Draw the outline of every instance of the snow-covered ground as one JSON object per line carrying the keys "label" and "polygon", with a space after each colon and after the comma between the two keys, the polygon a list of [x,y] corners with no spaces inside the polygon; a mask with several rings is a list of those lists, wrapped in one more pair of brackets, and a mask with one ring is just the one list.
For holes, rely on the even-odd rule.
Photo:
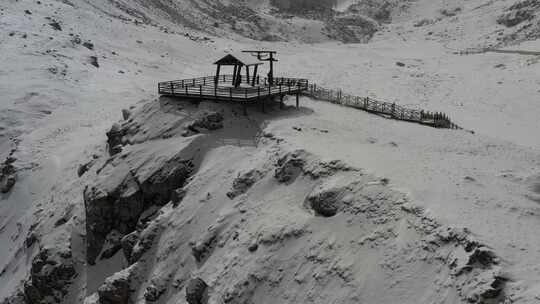
{"label": "snow-covered ground", "polygon": [[[158,303],[184,303],[183,285],[190,276],[202,276],[210,286],[210,300],[238,303],[245,300],[270,303],[279,296],[280,302],[457,303],[477,293],[495,278],[505,278],[504,297],[511,303],[537,303],[540,299],[540,221],[540,106],[540,73],[538,56],[490,53],[459,55],[460,50],[497,43],[495,38],[518,30],[496,24],[496,19],[513,1],[415,1],[399,12],[367,44],[259,42],[243,38],[214,37],[184,28],[141,5],[134,6],[161,23],[154,25],[135,23],[120,2],[100,1],[5,1],[0,4],[0,116],[0,160],[4,160],[13,148],[18,179],[10,193],[0,195],[0,302],[20,288],[29,275],[34,256],[46,248],[70,248],[76,276],[63,303],[78,303],[95,292],[108,276],[127,267],[137,276],[132,299],[143,303],[149,283],[164,289]],[[143,251],[143,262],[131,264],[119,253],[92,266],[86,264],[84,187],[105,178],[95,171],[108,163],[105,132],[121,117],[121,110],[133,107],[134,119],[144,129],[135,138],[144,138],[113,161],[120,167],[146,160],[153,171],[168,157],[186,149],[180,125],[164,136],[174,120],[185,124],[189,116],[177,118],[173,100],[156,109],[157,81],[213,74],[212,60],[227,52],[247,48],[266,48],[278,50],[278,75],[305,77],[324,87],[395,102],[402,105],[446,113],[469,132],[437,129],[387,119],[303,97],[300,109],[274,110],[266,115],[250,109],[250,119],[239,116],[227,106],[206,106],[225,115],[224,130],[204,133],[196,174],[186,183],[187,194],[179,208],[168,203],[140,234],[154,240],[151,252]],[[498,263],[481,264],[476,283],[447,269],[454,256],[458,264],[467,260],[459,250],[451,250],[441,243],[440,231],[450,227],[465,228],[467,236],[493,251]],[[316,190],[349,186],[339,194],[348,207],[330,219],[316,216],[305,201]],[[312,168],[288,185],[274,181],[275,161],[299,149],[306,151],[299,158]],[[253,185],[232,200],[226,196],[237,176],[258,169]],[[332,160],[338,160],[357,173],[340,170],[313,181],[310,171]],[[207,244],[206,238],[218,238],[203,262],[193,261],[188,242]],[[383,213],[351,212],[363,208],[361,197],[383,208]],[[528,41],[507,48],[539,51],[539,41]],[[96,164],[81,179],[77,175],[78,166],[95,159]],[[180,115],[200,113],[184,105]],[[441,10],[451,11],[460,6],[457,16],[445,16]],[[422,248],[434,237],[437,249]],[[260,248],[253,254],[246,249],[255,242]],[[427,229],[422,219],[433,221],[434,230]],[[461,248],[463,242],[449,241],[450,247]],[[90,64],[94,55],[100,67]],[[267,11],[264,0],[256,3]],[[369,186],[381,187],[370,193]]]}

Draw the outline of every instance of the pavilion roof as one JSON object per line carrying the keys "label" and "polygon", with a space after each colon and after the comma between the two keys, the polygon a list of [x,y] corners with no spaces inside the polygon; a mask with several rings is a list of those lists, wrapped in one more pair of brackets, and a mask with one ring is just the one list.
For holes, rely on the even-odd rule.
{"label": "pavilion roof", "polygon": [[228,54],[214,63],[214,64],[225,65],[238,65],[245,66],[260,65],[264,63],[260,61],[255,57],[245,53],[231,53],[233,54]]}

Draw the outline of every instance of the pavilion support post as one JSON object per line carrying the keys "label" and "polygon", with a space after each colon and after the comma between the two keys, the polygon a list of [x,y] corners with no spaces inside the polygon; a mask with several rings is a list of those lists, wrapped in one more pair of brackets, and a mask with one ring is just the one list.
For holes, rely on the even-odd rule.
{"label": "pavilion support post", "polygon": [[215,85],[217,88],[219,81],[219,75],[220,73],[221,65],[218,64],[216,70],[215,81]]}
{"label": "pavilion support post", "polygon": [[273,61],[274,63],[273,53],[270,53],[269,57],[270,69],[268,75],[269,83],[272,87],[273,83],[273,74],[274,76],[273,69]]}
{"label": "pavilion support post", "polygon": [[236,82],[237,72],[238,66],[236,65],[234,65],[234,68],[232,80],[232,85],[235,86]]}
{"label": "pavilion support post", "polygon": [[252,81],[252,84],[250,85],[255,86],[255,82],[257,77],[258,77],[257,75],[258,69],[258,65],[255,65],[254,70]]}
{"label": "pavilion support post", "polygon": [[250,71],[249,66],[246,65],[245,67],[246,69],[246,81],[245,81],[248,85],[250,82]]}
{"label": "pavilion support post", "polygon": [[241,83],[241,71],[242,67],[243,66],[239,65],[237,71],[237,73],[235,79],[234,87],[238,87]]}
{"label": "pavilion support post", "polygon": [[297,91],[296,96],[296,108],[299,108],[299,94]]}

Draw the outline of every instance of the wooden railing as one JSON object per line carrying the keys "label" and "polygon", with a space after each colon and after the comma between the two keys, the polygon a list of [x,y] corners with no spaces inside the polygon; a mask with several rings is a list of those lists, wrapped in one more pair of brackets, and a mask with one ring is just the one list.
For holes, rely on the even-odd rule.
{"label": "wooden railing", "polygon": [[[274,78],[273,84],[269,85],[267,78],[261,78],[257,77],[255,80],[256,86],[224,86],[232,83],[232,75],[220,75],[217,83],[216,77],[212,76],[189,79],[177,80],[162,82],[158,83],[158,90],[159,94],[200,98],[210,98],[224,100],[238,101],[255,100],[264,97],[276,95],[295,94],[299,93],[308,89],[308,79],[278,77]],[[251,84],[253,80],[252,77],[249,82],[244,77],[241,84]]]}
{"label": "wooden railing", "polygon": [[438,112],[434,113],[421,110],[411,109],[400,106],[395,103],[387,102],[368,97],[362,97],[345,94],[340,90],[331,90],[323,88],[314,84],[310,84],[304,94],[320,100],[324,100],[333,103],[364,110],[370,112],[384,115],[390,118],[414,122],[428,125],[439,128],[462,129],[450,120],[446,114]]}

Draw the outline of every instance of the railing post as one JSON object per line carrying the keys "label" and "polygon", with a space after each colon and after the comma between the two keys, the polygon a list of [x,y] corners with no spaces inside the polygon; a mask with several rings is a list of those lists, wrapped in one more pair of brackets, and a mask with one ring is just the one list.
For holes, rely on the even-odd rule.
{"label": "railing post", "polygon": [[206,77],[204,77],[203,80],[203,85],[206,85]]}
{"label": "railing post", "polygon": [[229,89],[230,97],[231,102],[232,100],[232,87],[230,87]]}
{"label": "railing post", "polygon": [[245,88],[245,98],[247,101],[247,88]]}
{"label": "railing post", "polygon": [[201,98],[202,96],[202,85],[199,85],[199,91]]}
{"label": "railing post", "polygon": [[217,83],[214,87],[214,95],[216,99],[217,97]]}
{"label": "railing post", "polygon": [[174,95],[174,86],[173,82],[170,82],[170,84],[171,94]]}
{"label": "railing post", "polygon": [[195,79],[192,80],[192,85],[195,86]]}
{"label": "railing post", "polygon": [[184,87],[184,80],[182,80],[181,83],[181,87]]}

